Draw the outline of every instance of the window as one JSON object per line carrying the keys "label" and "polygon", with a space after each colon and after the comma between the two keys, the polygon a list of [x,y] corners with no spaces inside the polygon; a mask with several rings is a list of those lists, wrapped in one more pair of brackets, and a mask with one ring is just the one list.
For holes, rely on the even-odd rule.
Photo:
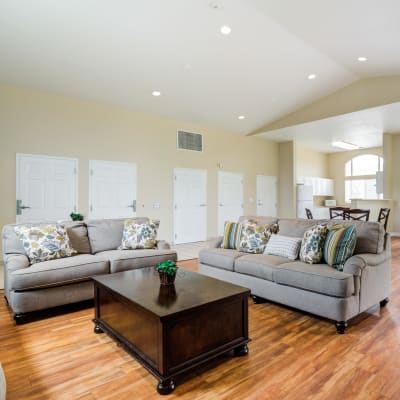
{"label": "window", "polygon": [[377,199],[382,198],[382,194],[378,194],[376,191],[376,172],[383,172],[383,158],[376,155],[367,154],[365,155],[357,156],[348,161],[345,166],[345,200],[348,204],[352,198],[365,199]]}

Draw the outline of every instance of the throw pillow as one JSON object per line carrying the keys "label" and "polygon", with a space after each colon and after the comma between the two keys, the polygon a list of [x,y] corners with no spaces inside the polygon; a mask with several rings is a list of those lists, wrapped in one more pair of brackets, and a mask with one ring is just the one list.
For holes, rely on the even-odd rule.
{"label": "throw pillow", "polygon": [[240,237],[239,250],[243,252],[253,253],[258,254],[263,253],[266,245],[271,235],[270,225],[258,225],[255,221],[250,220],[242,222],[242,227],[240,231]]}
{"label": "throw pillow", "polygon": [[223,240],[221,244],[221,248],[230,249],[238,249],[239,247],[242,224],[228,221],[226,221],[224,227],[224,233]]}
{"label": "throw pillow", "polygon": [[120,244],[119,249],[123,250],[144,249],[152,249],[156,248],[157,241],[156,240],[157,232],[159,225],[157,222],[150,220],[147,223],[139,224],[136,223],[135,219],[129,219],[124,221],[124,227],[121,246]]}
{"label": "throw pillow", "polygon": [[334,267],[339,270],[343,270],[343,266],[347,259],[351,257],[354,251],[355,246],[356,242],[356,231],[355,226],[350,226],[346,227],[339,225],[335,225],[328,229],[327,237],[325,241],[324,248],[324,258],[327,264]]}
{"label": "throw pillow", "polygon": [[326,224],[318,224],[313,226],[304,233],[300,250],[300,261],[311,264],[319,263],[323,257],[323,253],[324,245],[328,231]]}
{"label": "throw pillow", "polygon": [[14,229],[19,239],[22,241],[24,249],[29,259],[31,264],[56,259],[67,257],[71,256],[77,252],[71,247],[67,232],[64,226],[60,224],[49,224],[51,225],[33,226],[16,226]]}
{"label": "throw pillow", "polygon": [[287,258],[291,260],[294,260],[298,258],[300,246],[303,239],[300,238],[284,236],[285,235],[273,234],[270,238],[266,246],[264,253],[267,254],[279,256]]}

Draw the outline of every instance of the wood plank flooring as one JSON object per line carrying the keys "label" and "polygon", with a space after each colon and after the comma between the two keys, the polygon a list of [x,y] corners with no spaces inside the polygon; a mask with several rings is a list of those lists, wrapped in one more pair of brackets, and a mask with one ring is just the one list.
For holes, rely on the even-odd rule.
{"label": "wood plank flooring", "polygon": [[[249,304],[250,351],[248,357],[234,358],[226,356],[183,377],[174,392],[165,398],[186,400],[245,399],[251,400],[260,399],[289,400],[293,399],[332,400],[340,399],[375,400],[400,399],[400,238],[392,239],[393,262],[392,293],[390,303],[384,308],[374,307],[351,324],[345,335],[337,335],[332,322],[275,304]],[[3,365],[7,379],[9,400],[33,399],[42,400],[51,399],[86,400],[161,399],[155,390],[156,379],[105,334],[97,335],[93,333],[93,308],[49,318],[19,326],[14,325],[11,314],[2,296],[0,300],[0,361]],[[197,260],[181,262],[181,267],[193,270],[197,270]]]}

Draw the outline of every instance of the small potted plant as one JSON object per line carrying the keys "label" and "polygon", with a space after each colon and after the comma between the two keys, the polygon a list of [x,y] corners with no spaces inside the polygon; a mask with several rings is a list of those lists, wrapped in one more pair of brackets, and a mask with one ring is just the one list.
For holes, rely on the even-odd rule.
{"label": "small potted plant", "polygon": [[175,280],[176,274],[176,272],[178,268],[176,264],[173,260],[168,260],[157,264],[156,268],[159,274],[160,280],[161,285],[173,285]]}

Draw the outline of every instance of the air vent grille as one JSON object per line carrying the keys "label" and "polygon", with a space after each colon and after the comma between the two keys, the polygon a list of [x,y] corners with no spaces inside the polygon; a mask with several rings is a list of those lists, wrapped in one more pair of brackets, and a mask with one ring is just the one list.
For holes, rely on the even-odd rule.
{"label": "air vent grille", "polygon": [[178,131],[177,134],[177,148],[179,149],[195,151],[202,152],[202,135],[200,134],[183,131]]}

